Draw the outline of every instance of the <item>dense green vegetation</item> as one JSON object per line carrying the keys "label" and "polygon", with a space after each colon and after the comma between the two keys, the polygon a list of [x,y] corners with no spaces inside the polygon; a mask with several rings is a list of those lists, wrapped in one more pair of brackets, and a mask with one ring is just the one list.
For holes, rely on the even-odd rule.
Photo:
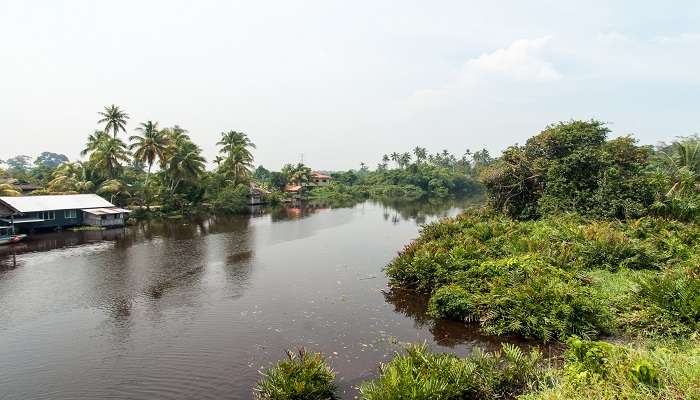
{"label": "dense green vegetation", "polygon": [[319,353],[309,353],[300,348],[297,353],[287,351],[287,359],[281,361],[263,373],[263,378],[259,381],[255,391],[256,398],[263,400],[331,400],[336,398],[335,374]]}
{"label": "dense green vegetation", "polygon": [[569,348],[565,354],[566,361],[563,368],[550,371],[552,384],[519,397],[522,400],[560,400],[655,399],[700,399],[700,344],[696,342],[673,343],[665,345],[614,345],[603,342],[584,341],[573,337],[568,343]]}
{"label": "dense green vegetation", "polygon": [[379,377],[375,380],[363,384],[360,389],[362,399],[369,400],[404,399],[427,400],[447,400],[511,398],[536,385],[543,373],[541,354],[536,350],[526,354],[516,346],[504,344],[501,351],[493,353],[486,353],[476,349],[469,358],[460,358],[450,354],[433,354],[428,352],[425,346],[408,346],[405,353],[397,355],[393,360],[381,367]]}
{"label": "dense green vegetation", "polygon": [[[459,158],[445,150],[435,154],[429,154],[425,148],[417,147],[410,153],[394,153],[382,157],[382,162],[371,172],[363,163],[359,170],[331,173],[334,184],[321,190],[316,189],[312,195],[318,197],[328,197],[354,195],[380,198],[385,197],[411,199],[423,197],[444,197],[450,195],[465,195],[480,192],[481,186],[476,179],[478,173],[493,161],[486,149],[473,153],[468,150]],[[388,161],[393,160],[393,165]]]}
{"label": "dense green vegetation", "polygon": [[473,210],[451,219],[425,226],[419,239],[405,249],[386,269],[393,284],[416,289],[431,294],[430,313],[437,317],[479,322],[485,332],[493,334],[518,334],[543,340],[564,339],[570,335],[593,336],[612,333],[636,335],[688,334],[698,329],[700,314],[700,296],[696,255],[698,250],[700,226],[654,217],[646,217],[633,222],[609,221],[591,221],[579,216],[563,216],[532,221],[517,221],[493,212]]}
{"label": "dense green vegetation", "polygon": [[[269,171],[261,165],[254,169],[254,142],[244,133],[231,130],[222,132],[218,143],[220,153],[213,161],[215,168],[209,171],[201,148],[193,142],[187,130],[179,126],[163,127],[156,121],[140,122],[125,142],[130,117],[124,110],[114,104],[99,112],[98,129],[88,136],[81,155],[85,160],[71,162],[65,155],[44,152],[32,163],[28,156],[20,155],[0,162],[8,167],[0,170],[0,195],[7,196],[53,194],[97,193],[116,204],[137,209],[132,215],[141,219],[151,215],[176,216],[210,210],[217,212],[236,213],[246,211],[251,191],[263,194],[263,200],[273,203],[284,199],[323,199],[347,201],[373,197],[414,199],[425,196],[442,196],[475,193],[481,188],[474,177],[493,160],[485,150],[473,154],[469,152],[459,158],[446,151],[431,156],[424,148],[416,147],[413,152],[385,156],[375,171],[370,171],[363,163],[358,171],[332,172],[332,184],[324,187],[315,187],[311,168],[303,163],[287,164],[279,171]],[[22,187],[27,184],[39,185],[43,189],[23,192]],[[304,187],[300,192],[284,193],[287,185]],[[388,164],[394,159],[394,169]]]}
{"label": "dense green vegetation", "polygon": [[[425,226],[419,238],[404,249],[386,269],[393,285],[417,290],[430,295],[428,312],[434,317],[477,323],[485,333],[497,335],[515,334],[547,341],[568,341],[565,366],[549,371],[549,383],[520,397],[524,399],[572,399],[580,398],[673,399],[700,398],[700,348],[696,339],[700,330],[700,233],[698,201],[700,197],[700,140],[696,137],[681,138],[668,145],[640,146],[630,137],[607,139],[608,129],[598,121],[574,121],[552,125],[520,146],[512,146],[479,173],[487,192],[488,209],[468,211],[455,218]],[[628,344],[616,345],[579,339],[611,336],[621,337]]]}

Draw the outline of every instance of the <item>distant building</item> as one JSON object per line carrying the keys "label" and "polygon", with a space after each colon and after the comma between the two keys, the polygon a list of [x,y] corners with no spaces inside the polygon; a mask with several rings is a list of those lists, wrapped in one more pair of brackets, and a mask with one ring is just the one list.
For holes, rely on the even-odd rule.
{"label": "distant building", "polygon": [[43,190],[44,188],[43,186],[29,183],[17,183],[19,184],[14,184],[24,193],[29,193],[33,192],[37,190]]}
{"label": "distant building", "polygon": [[27,232],[39,229],[61,229],[75,226],[86,225],[108,227],[123,226],[130,211],[115,206],[98,195],[92,194],[72,195],[20,196],[14,197],[0,197],[0,225],[9,226],[13,223],[17,230]]}
{"label": "distant building", "polygon": [[328,185],[331,183],[332,177],[318,172],[312,172],[309,181],[304,183],[304,186],[316,187],[320,187]]}
{"label": "distant building", "polygon": [[255,205],[264,204],[266,201],[266,197],[271,194],[271,192],[260,187],[253,183],[251,183],[250,188],[249,201],[249,205]]}
{"label": "distant building", "polygon": [[303,192],[304,187],[302,185],[286,184],[283,190],[286,193],[299,194]]}

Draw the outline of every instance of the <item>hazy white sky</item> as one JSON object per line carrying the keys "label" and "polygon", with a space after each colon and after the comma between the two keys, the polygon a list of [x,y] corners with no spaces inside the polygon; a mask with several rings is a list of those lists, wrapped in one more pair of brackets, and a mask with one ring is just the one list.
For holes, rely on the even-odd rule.
{"label": "hazy white sky", "polygon": [[615,135],[634,133],[644,144],[700,131],[700,2],[694,1],[318,1],[20,1],[0,0],[0,158],[52,150],[76,159],[87,135],[97,128],[97,113],[105,104],[120,104],[131,116],[129,129],[146,120],[160,121],[161,126],[182,125],[203,148],[208,159],[214,158],[219,132],[226,130],[245,131],[258,146],[255,162],[275,169],[304,155],[308,164],[317,169],[355,169],[362,160],[373,167],[384,152],[407,151],[419,144],[434,152],[445,148],[456,153],[483,147],[495,152],[532,135],[551,122],[573,118],[607,120]]}

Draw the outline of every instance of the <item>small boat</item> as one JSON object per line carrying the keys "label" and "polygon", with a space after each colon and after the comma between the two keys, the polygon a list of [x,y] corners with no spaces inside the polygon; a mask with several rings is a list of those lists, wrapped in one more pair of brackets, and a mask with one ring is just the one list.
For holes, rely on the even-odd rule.
{"label": "small boat", "polygon": [[25,234],[20,234],[16,235],[10,234],[9,228],[0,228],[0,245],[4,245],[17,243],[25,239],[28,236]]}

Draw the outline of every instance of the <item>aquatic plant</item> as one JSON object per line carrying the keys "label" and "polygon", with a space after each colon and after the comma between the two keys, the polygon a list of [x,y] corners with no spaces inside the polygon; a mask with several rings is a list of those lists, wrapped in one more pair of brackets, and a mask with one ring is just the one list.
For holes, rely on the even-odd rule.
{"label": "aquatic plant", "polygon": [[288,359],[281,361],[266,371],[262,372],[263,378],[258,382],[254,392],[257,399],[264,400],[331,400],[336,398],[335,374],[322,357],[320,353],[310,353],[301,347],[296,353],[288,350],[286,354]]}
{"label": "aquatic plant", "polygon": [[521,393],[525,390],[537,387],[544,370],[541,366],[541,353],[536,349],[526,353],[516,346],[503,344],[501,351],[490,353],[475,349],[472,355],[466,358],[460,358],[452,354],[436,354],[428,352],[427,347],[423,345],[409,345],[403,354],[399,354],[390,362],[381,366],[379,377],[360,386],[361,398],[365,400],[390,400],[394,399],[433,400],[508,398]]}

